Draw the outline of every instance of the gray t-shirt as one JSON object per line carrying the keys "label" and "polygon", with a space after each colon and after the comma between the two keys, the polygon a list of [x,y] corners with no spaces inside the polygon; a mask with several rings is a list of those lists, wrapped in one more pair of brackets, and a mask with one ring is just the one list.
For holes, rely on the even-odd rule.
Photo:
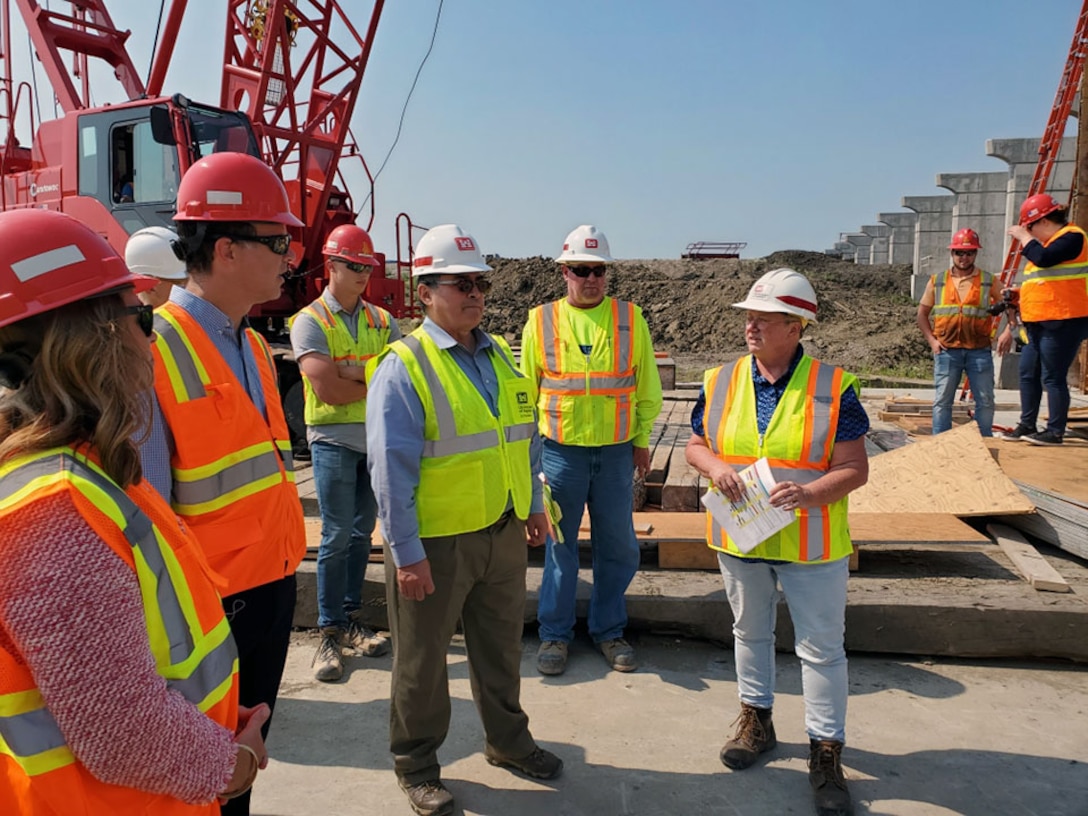
{"label": "gray t-shirt", "polygon": [[[340,423],[312,426],[307,424],[307,442],[311,445],[317,441],[342,446],[360,453],[366,453],[366,436],[364,423]],[[300,362],[306,354],[316,353],[331,357],[325,333],[320,324],[308,313],[300,312],[293,322],[290,334],[295,359]],[[344,309],[327,287],[320,297],[333,313],[343,321],[353,339],[357,339],[358,314],[363,307],[361,300],[351,312]],[[399,339],[403,336],[395,321],[391,319],[389,343]]]}

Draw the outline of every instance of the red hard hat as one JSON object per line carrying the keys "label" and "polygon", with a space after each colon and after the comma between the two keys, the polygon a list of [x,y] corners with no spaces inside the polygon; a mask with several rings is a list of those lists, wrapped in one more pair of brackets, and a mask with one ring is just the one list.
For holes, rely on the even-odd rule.
{"label": "red hard hat", "polygon": [[175,221],[225,221],[277,223],[292,227],[302,227],[303,223],[292,214],[287,193],[282,181],[266,163],[248,154],[233,152],[219,152],[203,158],[190,167],[183,177],[179,186]]}
{"label": "red hard hat", "polygon": [[339,258],[347,261],[368,264],[376,267],[381,264],[374,256],[373,242],[366,230],[352,224],[345,224],[337,227],[328,234],[323,249],[323,255],[332,258]]}
{"label": "red hard hat", "polygon": [[951,250],[977,250],[981,249],[978,233],[969,228],[963,228],[955,233],[948,248]]}
{"label": "red hard hat", "polygon": [[1020,225],[1025,226],[1035,222],[1051,213],[1065,208],[1049,194],[1041,193],[1026,198],[1020,208]]}
{"label": "red hard hat", "polygon": [[21,209],[0,213],[0,327],[124,286],[134,286],[137,291],[146,291],[156,284],[158,280],[132,275],[119,254],[98,233],[74,218],[58,212],[38,209]]}

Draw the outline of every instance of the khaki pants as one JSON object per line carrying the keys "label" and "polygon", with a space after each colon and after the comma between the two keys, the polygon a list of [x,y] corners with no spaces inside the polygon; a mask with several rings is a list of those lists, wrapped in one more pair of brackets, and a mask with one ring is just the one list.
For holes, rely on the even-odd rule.
{"label": "khaki pants", "polygon": [[527,556],[525,524],[511,512],[486,529],[458,536],[423,539],[436,590],[422,601],[405,600],[396,589],[396,570],[387,544],[385,550],[386,589],[390,626],[395,647],[392,671],[390,715],[390,745],[398,778],[410,785],[441,778],[437,752],[448,732],[451,713],[447,668],[447,650],[460,618],[463,627],[472,694],[485,730],[487,752],[521,759],[537,747],[528,729],[528,718],[520,706],[520,669]]}

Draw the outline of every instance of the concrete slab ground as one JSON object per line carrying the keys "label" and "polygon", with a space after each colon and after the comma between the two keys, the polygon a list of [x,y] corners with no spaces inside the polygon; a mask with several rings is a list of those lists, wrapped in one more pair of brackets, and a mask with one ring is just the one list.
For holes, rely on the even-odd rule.
{"label": "concrete slab ground", "polygon": [[[564,776],[553,782],[529,781],[487,764],[482,756],[483,734],[470,694],[463,643],[455,640],[448,655],[453,713],[450,734],[440,754],[446,782],[465,816],[666,816],[696,814],[759,816],[812,813],[805,763],[807,747],[797,659],[779,654],[775,722],[780,745],[764,761],[741,773],[723,768],[717,756],[738,708],[732,651],[703,642],[645,635],[636,642],[643,668],[634,674],[611,673],[587,641],[575,642],[567,674],[547,679],[535,673],[536,638],[523,640],[522,699],[537,741],[564,758]],[[1088,812],[1088,670],[1052,663],[987,663],[852,655],[846,769],[858,813],[885,816],[1086,816]],[[411,815],[411,810],[395,781],[387,737],[390,658],[350,658],[346,680],[335,685],[313,681],[309,667],[317,639],[310,633],[295,634],[269,742],[271,762],[256,784],[252,813],[273,816],[324,814]]]}

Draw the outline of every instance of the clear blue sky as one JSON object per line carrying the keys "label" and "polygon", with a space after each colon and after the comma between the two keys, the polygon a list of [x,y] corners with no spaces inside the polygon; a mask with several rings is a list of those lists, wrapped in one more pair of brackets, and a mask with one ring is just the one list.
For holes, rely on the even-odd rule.
{"label": "clear blue sky", "polygon": [[[1080,9],[1078,0],[911,0],[765,0],[748,4],[721,0],[549,0],[445,0],[435,46],[407,110],[402,137],[377,185],[374,234],[379,250],[393,252],[393,219],[402,210],[423,226],[456,221],[476,236],[484,251],[509,256],[556,255],[567,232],[580,223],[595,223],[608,235],[617,258],[669,258],[693,240],[747,240],[746,258],[788,248],[825,250],[844,232],[875,221],[878,212],[899,211],[900,196],[942,194],[933,184],[937,172],[1000,171],[1007,165],[984,154],[986,138],[1039,137],[1046,122]],[[401,107],[431,35],[439,0],[387,0],[352,128],[375,171],[393,140]],[[165,90],[217,104],[225,13],[223,0],[192,0]],[[115,22],[133,30],[130,50],[141,71],[147,64],[159,5],[149,0],[107,0]],[[15,67],[28,63],[24,35],[14,31]],[[121,96],[108,78],[98,102]],[[345,0],[370,14],[368,0]],[[358,206],[366,191],[353,190]]]}

